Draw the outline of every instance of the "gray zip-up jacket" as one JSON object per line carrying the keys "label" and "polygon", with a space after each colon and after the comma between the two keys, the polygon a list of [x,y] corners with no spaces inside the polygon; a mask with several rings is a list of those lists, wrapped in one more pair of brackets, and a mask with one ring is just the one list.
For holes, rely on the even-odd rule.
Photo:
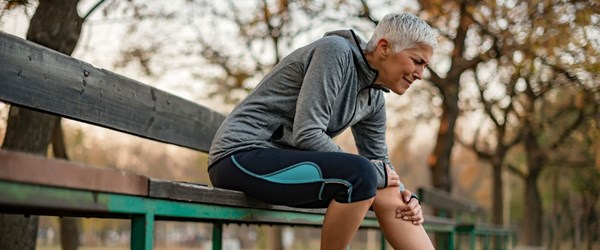
{"label": "gray zip-up jacket", "polygon": [[391,165],[388,159],[385,139],[386,121],[385,100],[382,92],[388,90],[374,84],[378,72],[369,66],[363,53],[365,43],[355,35],[352,30],[327,32],[324,37],[295,51],[280,61],[274,68],[257,86],[226,118],[215,135],[209,154],[209,166],[236,151],[257,148],[290,148],[313,151],[342,152],[342,149],[331,140],[347,128],[351,127],[359,154],[372,160],[378,174],[378,188],[387,187],[387,175],[385,169],[385,164]]}

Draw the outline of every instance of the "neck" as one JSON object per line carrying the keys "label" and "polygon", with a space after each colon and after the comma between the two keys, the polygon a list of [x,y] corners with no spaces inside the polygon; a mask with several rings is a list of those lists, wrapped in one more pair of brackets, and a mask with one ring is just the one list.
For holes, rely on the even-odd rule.
{"label": "neck", "polygon": [[376,62],[373,52],[364,52],[365,57],[370,67],[376,70],[379,70],[378,64]]}

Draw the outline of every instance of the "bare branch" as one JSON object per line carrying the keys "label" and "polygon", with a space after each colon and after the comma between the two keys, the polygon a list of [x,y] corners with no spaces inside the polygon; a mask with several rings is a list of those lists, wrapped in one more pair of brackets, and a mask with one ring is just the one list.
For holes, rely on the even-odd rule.
{"label": "bare branch", "polygon": [[583,108],[579,109],[579,110],[577,119],[568,127],[563,131],[562,131],[558,137],[557,141],[556,141],[550,145],[549,149],[555,149],[562,144],[577,127],[583,123],[585,117],[585,113]]}
{"label": "bare branch", "polygon": [[430,75],[431,75],[429,80],[439,89],[443,88],[443,87],[445,84],[443,79],[429,66],[427,66],[428,71],[429,69]]}
{"label": "bare branch", "polygon": [[435,30],[441,35],[447,39],[451,41],[453,40],[453,37],[449,34],[445,32],[440,29],[435,25],[431,22],[427,20],[425,20],[428,24],[431,27]]}
{"label": "bare branch", "polygon": [[490,119],[492,120],[496,127],[500,127],[502,126],[495,116],[492,111],[492,105],[489,101],[485,99],[484,94],[484,86],[480,83],[479,79],[476,74],[474,77],[475,81],[478,86],[478,91],[480,99],[484,106],[484,110]]}
{"label": "bare branch", "polygon": [[512,173],[516,175],[522,179],[525,180],[526,178],[526,174],[524,173],[513,165],[511,164],[507,164],[507,169]]}
{"label": "bare branch", "polygon": [[88,12],[84,15],[83,20],[84,21],[103,3],[106,1],[104,0],[99,0]]}
{"label": "bare branch", "polygon": [[594,165],[592,163],[588,161],[581,160],[583,161],[572,161],[560,160],[556,160],[554,161],[547,161],[547,165],[552,167],[561,168],[566,168],[564,167],[573,168],[586,168]]}
{"label": "bare branch", "polygon": [[362,7],[362,11],[359,15],[360,18],[364,18],[370,21],[376,25],[380,22],[379,21],[373,18],[371,14],[370,8],[366,2],[366,0],[361,0]]}

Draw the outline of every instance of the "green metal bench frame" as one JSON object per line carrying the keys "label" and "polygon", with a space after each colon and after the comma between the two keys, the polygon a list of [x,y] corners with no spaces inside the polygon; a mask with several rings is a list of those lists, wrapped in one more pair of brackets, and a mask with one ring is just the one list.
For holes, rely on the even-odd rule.
{"label": "green metal bench frame", "polygon": [[[423,206],[437,209],[439,218],[443,218],[448,219],[452,217],[456,224],[454,231],[456,241],[447,243],[451,249],[461,249],[461,236],[468,236],[469,248],[472,250],[477,249],[476,241],[478,237],[483,240],[483,249],[487,250],[490,249],[491,239],[495,241],[494,249],[508,249],[513,233],[512,228],[482,223],[485,211],[476,204],[470,201],[455,198],[445,191],[432,188],[419,188],[418,193]],[[466,219],[463,217],[471,217]]]}
{"label": "green metal bench frame", "polygon": [[[0,203],[4,212],[15,212],[29,214],[67,216],[113,218],[127,218],[131,220],[131,249],[152,249],[154,225],[156,220],[213,222],[213,249],[221,249],[222,227],[224,223],[254,223],[258,221],[262,223],[294,225],[317,226],[322,223],[323,214],[304,212],[242,208],[220,205],[175,201],[156,198],[82,190],[5,181],[0,181]],[[365,219],[360,227],[367,228],[378,228],[378,222],[373,216]]]}

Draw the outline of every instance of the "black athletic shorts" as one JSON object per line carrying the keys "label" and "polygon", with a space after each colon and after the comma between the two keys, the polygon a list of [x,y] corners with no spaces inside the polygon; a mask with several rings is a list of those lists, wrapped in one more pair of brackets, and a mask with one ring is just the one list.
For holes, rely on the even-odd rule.
{"label": "black athletic shorts", "polygon": [[307,151],[276,149],[256,149],[234,153],[216,162],[209,167],[209,174],[212,184],[216,187],[241,191],[257,199],[271,204],[307,208],[327,208],[332,199],[342,203],[349,203],[368,199],[376,196],[376,173],[372,164],[368,159],[362,156],[347,153]]}

